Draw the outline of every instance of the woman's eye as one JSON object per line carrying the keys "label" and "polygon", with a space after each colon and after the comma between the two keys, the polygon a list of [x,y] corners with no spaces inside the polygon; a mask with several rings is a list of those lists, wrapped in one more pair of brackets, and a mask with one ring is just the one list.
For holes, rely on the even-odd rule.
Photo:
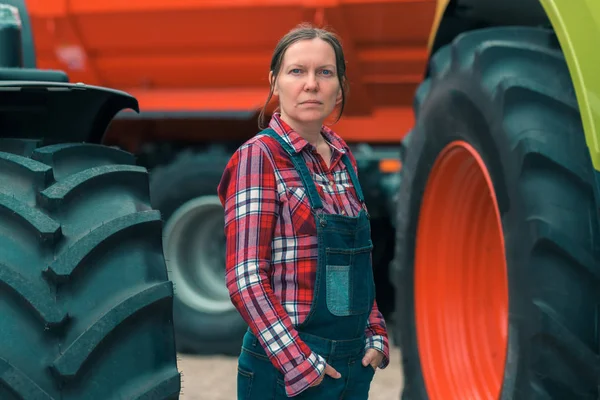
{"label": "woman's eye", "polygon": [[300,69],[296,68],[294,70],[293,68],[290,72],[295,74],[300,73]]}

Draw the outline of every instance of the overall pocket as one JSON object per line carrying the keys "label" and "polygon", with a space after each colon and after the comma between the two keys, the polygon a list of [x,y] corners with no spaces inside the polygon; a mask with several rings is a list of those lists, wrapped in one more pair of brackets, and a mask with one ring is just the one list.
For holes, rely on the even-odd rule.
{"label": "overall pocket", "polygon": [[373,295],[374,287],[371,257],[372,244],[364,247],[351,249],[326,248],[326,303],[329,311],[336,316],[348,316],[369,313],[373,305]]}
{"label": "overall pocket", "polygon": [[246,370],[242,367],[238,366],[237,371],[237,400],[249,400],[251,397],[252,385],[253,383],[254,373]]}
{"label": "overall pocket", "polygon": [[278,372],[269,360],[267,356],[258,352],[250,346],[243,345],[238,361],[237,385],[238,400],[253,400],[262,399],[265,392],[271,392],[274,386],[276,376]]}

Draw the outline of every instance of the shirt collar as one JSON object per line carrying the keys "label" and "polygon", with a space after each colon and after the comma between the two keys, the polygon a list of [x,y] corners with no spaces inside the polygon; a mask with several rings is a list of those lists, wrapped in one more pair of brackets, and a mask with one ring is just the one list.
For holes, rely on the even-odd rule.
{"label": "shirt collar", "polygon": [[[290,127],[286,122],[281,119],[280,113],[274,113],[269,124],[269,127],[282,137],[293,149],[297,153],[301,152],[306,146],[313,147],[310,143]],[[347,144],[332,130],[329,127],[322,125],[321,132],[325,138],[333,147],[336,150],[343,154],[348,150]]]}

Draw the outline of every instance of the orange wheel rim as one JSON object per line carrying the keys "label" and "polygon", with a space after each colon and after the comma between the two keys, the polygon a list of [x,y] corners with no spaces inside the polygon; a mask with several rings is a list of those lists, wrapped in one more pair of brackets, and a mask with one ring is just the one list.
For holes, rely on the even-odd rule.
{"label": "orange wheel rim", "polygon": [[456,141],[446,146],[434,164],[424,194],[417,233],[415,261],[415,306],[417,339],[423,375],[429,398],[433,400],[476,399],[499,399],[503,377],[507,344],[508,308],[508,285],[503,233],[497,202],[490,175],[482,159],[474,148],[466,142]]}

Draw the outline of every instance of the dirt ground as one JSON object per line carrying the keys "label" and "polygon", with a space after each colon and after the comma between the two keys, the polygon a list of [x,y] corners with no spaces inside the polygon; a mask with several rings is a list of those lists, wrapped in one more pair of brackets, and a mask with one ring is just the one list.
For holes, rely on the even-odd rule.
{"label": "dirt ground", "polygon": [[[181,400],[236,400],[236,373],[237,359],[233,357],[203,357],[184,355],[179,355],[179,369],[182,374],[182,387]],[[385,370],[378,370],[372,383],[369,400],[399,400],[403,384],[403,377],[400,362],[400,352],[398,347],[393,346],[390,353],[391,363]]]}

